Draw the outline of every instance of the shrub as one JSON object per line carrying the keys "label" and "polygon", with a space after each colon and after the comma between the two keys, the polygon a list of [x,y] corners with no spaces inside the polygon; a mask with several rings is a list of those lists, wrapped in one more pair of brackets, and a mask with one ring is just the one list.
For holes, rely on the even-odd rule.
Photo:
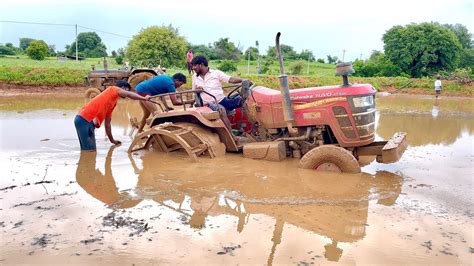
{"label": "shrub", "polygon": [[270,66],[273,65],[274,61],[272,57],[266,56],[268,57],[265,57],[262,63],[262,67],[261,72],[260,74],[267,73],[270,71]]}
{"label": "shrub", "polygon": [[15,53],[14,49],[10,47],[6,46],[0,45],[0,55],[14,55]]}
{"label": "shrub", "polygon": [[33,59],[36,60],[44,60],[44,59],[47,55],[48,57],[49,51],[48,45],[45,42],[41,40],[39,40],[31,42],[26,51],[28,56]]}
{"label": "shrub", "polygon": [[235,63],[233,61],[229,60],[222,60],[218,66],[217,68],[222,71],[225,72],[233,72],[237,71],[237,67]]}
{"label": "shrub", "polygon": [[123,62],[123,57],[120,55],[119,55],[115,57],[115,60],[117,64],[121,65]]}
{"label": "shrub", "polygon": [[303,69],[305,65],[305,62],[303,61],[297,61],[290,65],[290,70],[293,75],[296,75],[301,74]]}

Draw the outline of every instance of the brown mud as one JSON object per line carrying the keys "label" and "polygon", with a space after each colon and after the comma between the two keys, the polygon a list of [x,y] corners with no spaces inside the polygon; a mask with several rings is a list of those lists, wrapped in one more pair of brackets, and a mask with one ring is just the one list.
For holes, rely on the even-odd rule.
{"label": "brown mud", "polygon": [[282,163],[247,159],[236,153],[229,153],[214,159],[201,159],[195,164],[183,151],[167,154],[145,151],[128,154],[127,149],[131,141],[129,119],[140,114],[139,105],[131,101],[120,101],[113,115],[113,135],[124,143],[120,146],[111,146],[102,127],[96,131],[98,152],[80,152],[73,121],[74,115],[84,102],[81,94],[55,96],[25,95],[0,98],[0,165],[0,246],[0,261],[1,265],[24,264],[158,264],[345,264],[440,264],[471,265],[474,251],[472,198],[474,169],[474,103],[472,99],[443,97],[437,100],[428,96],[390,96],[377,98],[377,138],[389,138],[394,131],[407,131],[409,147],[400,161],[389,165],[378,164],[371,158],[364,158],[362,173],[352,175],[320,173],[297,168],[298,160],[286,159]]}

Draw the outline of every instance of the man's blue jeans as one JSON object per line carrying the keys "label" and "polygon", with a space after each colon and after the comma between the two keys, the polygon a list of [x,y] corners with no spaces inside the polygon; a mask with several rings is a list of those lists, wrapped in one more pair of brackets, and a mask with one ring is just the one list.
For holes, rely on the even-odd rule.
{"label": "man's blue jeans", "polygon": [[95,131],[95,127],[93,121],[89,122],[79,115],[76,115],[74,122],[78,136],[81,148],[81,150],[96,150]]}

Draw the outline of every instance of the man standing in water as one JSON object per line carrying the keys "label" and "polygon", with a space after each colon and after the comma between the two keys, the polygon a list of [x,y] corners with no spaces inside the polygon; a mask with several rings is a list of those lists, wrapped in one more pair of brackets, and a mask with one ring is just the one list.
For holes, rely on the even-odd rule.
{"label": "man standing in water", "polygon": [[439,75],[434,83],[435,90],[436,96],[437,99],[439,95],[440,95],[442,87],[442,85]]}
{"label": "man standing in water", "polygon": [[93,99],[82,108],[76,116],[74,121],[80,144],[82,150],[96,151],[95,128],[99,128],[105,120],[105,129],[108,139],[115,145],[121,144],[121,142],[114,139],[111,129],[111,124],[110,124],[113,111],[119,98],[128,98],[138,100],[149,101],[150,96],[144,97],[132,92],[130,92],[131,88],[130,84],[124,81],[119,81],[113,86],[109,87]]}

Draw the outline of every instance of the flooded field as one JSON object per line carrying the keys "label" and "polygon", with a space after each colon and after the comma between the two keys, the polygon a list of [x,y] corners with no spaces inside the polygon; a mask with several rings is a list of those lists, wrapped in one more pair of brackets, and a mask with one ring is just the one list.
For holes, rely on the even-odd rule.
{"label": "flooded field", "polygon": [[377,97],[377,137],[387,139],[396,131],[407,131],[409,147],[400,161],[394,164],[383,165],[366,158],[361,174],[350,175],[319,173],[297,168],[298,161],[289,159],[280,163],[245,159],[239,154],[229,154],[221,158],[194,163],[182,153],[166,154],[147,152],[128,154],[127,149],[131,141],[129,118],[141,114],[137,103],[123,100],[116,108],[112,122],[114,137],[124,143],[114,148],[106,139],[103,127],[96,132],[98,153],[81,153],[72,118],[85,101],[79,95],[0,97],[0,226],[0,264],[45,263],[138,264],[164,263],[169,264],[332,264],[473,264],[474,99],[413,96],[397,96]]}

